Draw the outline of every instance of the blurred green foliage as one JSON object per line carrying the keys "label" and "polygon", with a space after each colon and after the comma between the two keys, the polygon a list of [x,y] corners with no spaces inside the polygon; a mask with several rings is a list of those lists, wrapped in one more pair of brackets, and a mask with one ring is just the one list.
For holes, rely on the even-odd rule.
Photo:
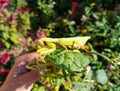
{"label": "blurred green foliage", "polygon": [[[10,48],[14,43],[15,45],[19,44],[23,37],[25,37],[27,33],[27,30],[31,29],[30,28],[30,14],[28,14],[29,10],[29,9],[25,7],[22,3],[26,3],[24,2],[19,2],[19,4],[17,3],[15,4],[15,3],[13,4],[10,2],[7,1],[3,3],[0,2],[1,6],[0,11],[0,38],[1,36],[0,41],[7,47],[5,48]],[[18,7],[14,7],[14,4],[16,5],[18,5]],[[24,6],[19,6],[22,5]]]}

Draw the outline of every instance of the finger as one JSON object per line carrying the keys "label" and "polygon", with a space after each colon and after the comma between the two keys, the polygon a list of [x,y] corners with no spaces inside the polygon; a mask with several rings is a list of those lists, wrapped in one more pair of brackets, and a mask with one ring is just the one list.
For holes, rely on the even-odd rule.
{"label": "finger", "polygon": [[41,79],[39,78],[41,77],[38,71],[31,71],[27,73],[23,75],[22,75],[19,77],[17,78],[23,83],[33,83]]}
{"label": "finger", "polygon": [[19,57],[19,59],[17,61],[18,63],[22,61],[27,63],[32,61],[33,60],[38,58],[39,57],[37,53],[34,52],[34,53],[25,54],[25,55]]}
{"label": "finger", "polygon": [[28,64],[26,63],[28,63],[37,58],[38,58],[38,54],[36,53],[30,53],[19,57],[18,59],[12,68],[10,74],[7,76],[11,75],[9,76],[17,77],[28,72],[28,71],[25,66]]}
{"label": "finger", "polygon": [[[31,91],[31,89],[33,85],[36,81],[40,80],[40,76],[41,77],[37,71],[32,71],[25,73],[25,74],[18,77],[15,78],[17,79],[14,79],[10,81],[9,81],[11,85],[12,83],[12,86],[15,86],[13,87],[18,88],[19,90],[19,91],[22,91],[20,89],[26,89],[24,90],[27,91]],[[14,91],[15,89],[13,90],[10,91]],[[16,90],[17,91],[18,91],[17,89]]]}
{"label": "finger", "polygon": [[19,57],[19,58],[13,67],[13,69],[18,70],[19,69],[23,70],[21,69],[27,69],[25,67],[27,64],[28,63],[32,61],[33,61],[33,60],[38,58],[38,54],[36,53],[31,53],[24,55]]}

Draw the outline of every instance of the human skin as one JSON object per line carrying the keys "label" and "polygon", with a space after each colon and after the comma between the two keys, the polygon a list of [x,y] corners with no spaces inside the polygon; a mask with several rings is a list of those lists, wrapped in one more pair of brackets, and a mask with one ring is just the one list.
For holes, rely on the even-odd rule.
{"label": "human skin", "polygon": [[31,91],[32,87],[34,83],[35,82],[39,80],[40,80],[40,74],[36,71],[31,71],[25,68],[26,65],[33,60],[38,58],[38,57],[37,53],[30,53],[26,54],[22,56],[20,56],[13,66],[5,81],[3,85],[1,86],[0,91]]}

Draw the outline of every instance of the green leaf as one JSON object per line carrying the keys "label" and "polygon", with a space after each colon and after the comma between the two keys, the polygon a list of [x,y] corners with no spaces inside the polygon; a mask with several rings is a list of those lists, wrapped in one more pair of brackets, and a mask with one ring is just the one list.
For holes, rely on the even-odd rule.
{"label": "green leaf", "polygon": [[90,61],[86,56],[79,52],[73,52],[75,63],[76,64],[80,67],[84,67],[88,65],[90,62]]}
{"label": "green leaf", "polygon": [[46,91],[44,86],[40,86],[38,89],[38,91]]}
{"label": "green leaf", "polygon": [[91,80],[93,76],[93,71],[91,69],[87,77],[88,80]]}
{"label": "green leaf", "polygon": [[8,32],[2,32],[2,35],[5,40],[9,39],[9,37],[10,37]]}
{"label": "green leaf", "polygon": [[11,45],[10,44],[8,41],[2,39],[2,41],[6,47],[6,48],[10,48]]}
{"label": "green leaf", "polygon": [[74,87],[75,85],[75,90],[73,91],[90,91],[90,87],[92,87],[90,85],[92,84],[88,84],[80,82],[73,82]]}
{"label": "green leaf", "polygon": [[97,81],[103,85],[104,85],[108,82],[108,78],[104,70],[102,69],[100,70],[98,70],[97,73]]}
{"label": "green leaf", "polygon": [[11,37],[10,35],[10,39],[13,43],[18,44],[19,43],[18,36],[19,38],[19,34],[17,33],[12,32],[11,34],[10,32]]}
{"label": "green leaf", "polygon": [[17,3],[17,7],[22,7],[26,5],[27,4],[25,0],[18,0],[16,1]]}
{"label": "green leaf", "polygon": [[61,65],[63,63],[65,56],[64,58],[64,54],[60,54],[60,56],[59,54],[55,62],[56,65]]}
{"label": "green leaf", "polygon": [[75,25],[75,21],[70,21],[66,24],[71,25]]}
{"label": "green leaf", "polygon": [[0,31],[5,31],[5,27],[2,23],[0,26]]}
{"label": "green leaf", "polygon": [[67,51],[57,52],[55,50],[55,52],[47,57],[47,62],[51,63],[49,62],[55,63],[56,68],[63,67],[63,69],[70,71],[70,70],[73,71],[80,71],[80,69],[84,67],[90,63],[90,60],[85,56],[79,52],[76,52],[72,50],[65,50]]}
{"label": "green leaf", "polygon": [[63,63],[65,66],[69,68],[69,66],[70,68],[74,60],[73,58],[73,54],[69,51],[64,53],[65,57],[65,59]]}

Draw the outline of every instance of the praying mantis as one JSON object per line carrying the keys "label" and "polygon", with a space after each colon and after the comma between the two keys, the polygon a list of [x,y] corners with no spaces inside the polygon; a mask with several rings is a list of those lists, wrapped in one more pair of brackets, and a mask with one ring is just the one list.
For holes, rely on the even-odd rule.
{"label": "praying mantis", "polygon": [[76,37],[62,38],[42,38],[39,40],[39,44],[40,48],[36,51],[39,55],[42,62],[46,62],[45,61],[42,57],[43,56],[48,55],[54,51],[56,50],[57,46],[58,45],[65,48],[65,49],[69,48],[74,49],[80,49],[83,45],[84,47],[85,43],[89,40],[87,39],[90,39],[90,36],[85,36],[83,37]]}

